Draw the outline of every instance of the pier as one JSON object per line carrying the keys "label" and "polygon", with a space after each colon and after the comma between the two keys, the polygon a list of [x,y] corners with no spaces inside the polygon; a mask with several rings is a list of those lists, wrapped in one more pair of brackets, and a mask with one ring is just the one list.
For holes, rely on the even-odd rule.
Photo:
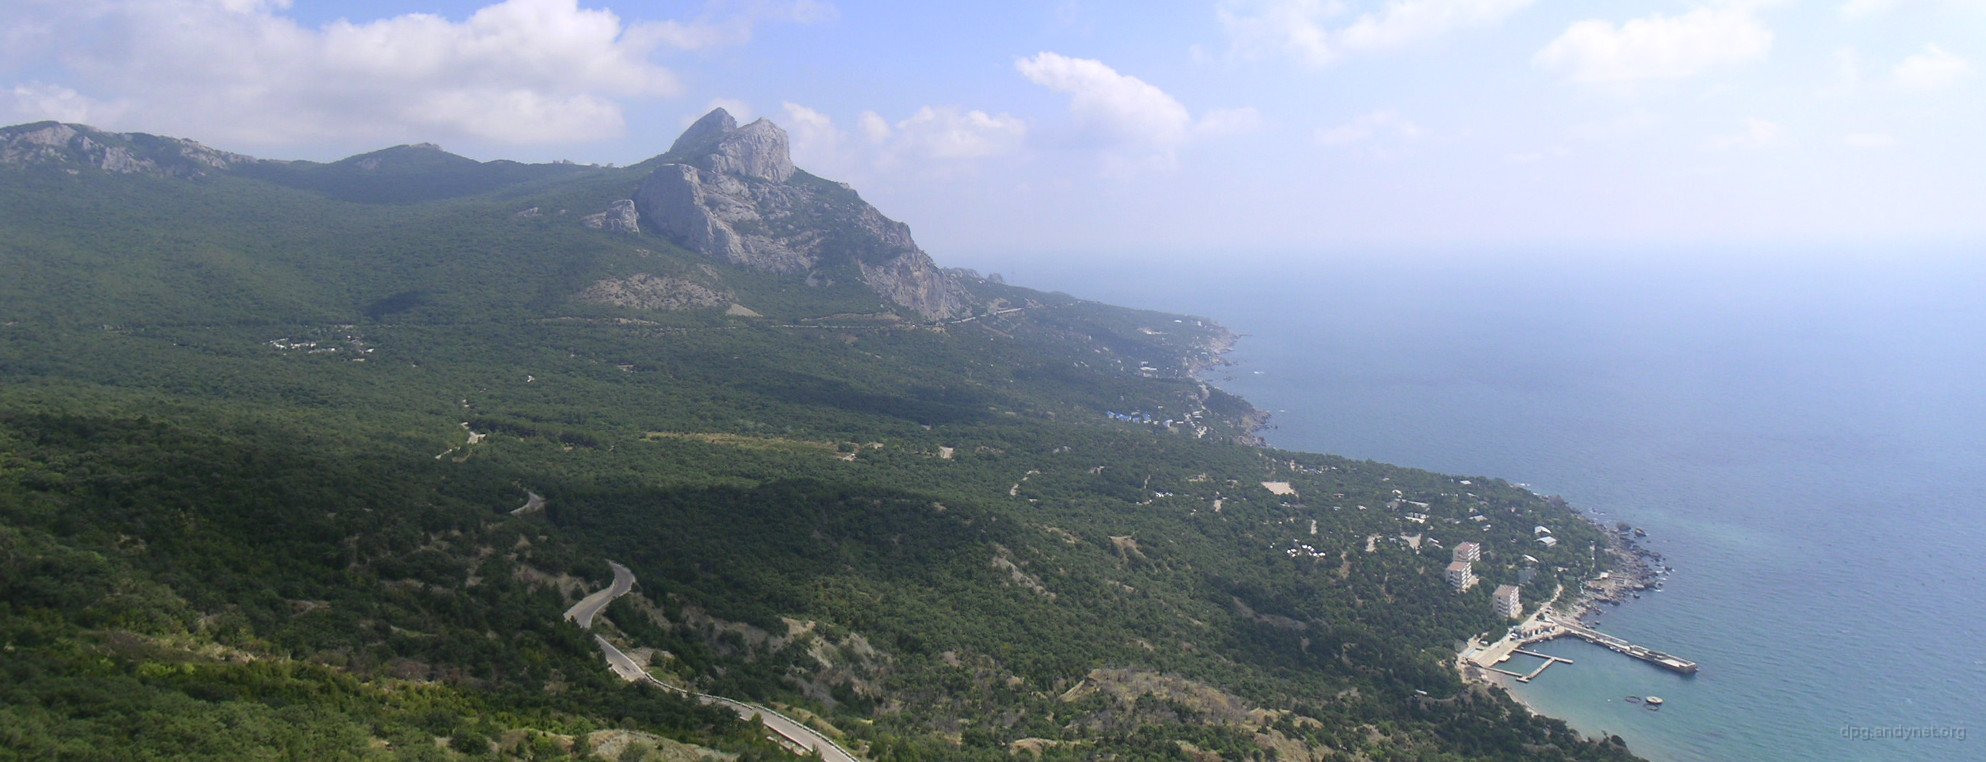
{"label": "pier", "polygon": [[1624,640],[1577,624],[1561,623],[1556,626],[1565,634],[1576,637],[1625,655],[1686,675],[1693,675],[1699,670],[1696,663],[1665,653],[1630,643]]}
{"label": "pier", "polygon": [[[1512,677],[1521,682],[1530,682],[1555,663],[1573,663],[1568,659],[1528,650],[1524,646],[1568,636],[1579,638],[1608,649],[1685,675],[1694,675],[1699,669],[1695,662],[1641,646],[1578,624],[1539,619],[1511,629],[1502,639],[1486,647],[1465,652],[1464,658],[1487,670]],[[1522,674],[1497,666],[1509,660],[1513,654],[1522,654],[1547,660],[1528,674]]]}

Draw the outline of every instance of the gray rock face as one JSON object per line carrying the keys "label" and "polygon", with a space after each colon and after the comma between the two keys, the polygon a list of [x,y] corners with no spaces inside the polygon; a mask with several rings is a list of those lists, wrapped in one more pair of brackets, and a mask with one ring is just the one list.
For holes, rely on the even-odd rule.
{"label": "gray rock face", "polygon": [[766,119],[741,127],[720,108],[694,123],[670,149],[675,162],[658,167],[643,183],[633,199],[641,224],[694,251],[739,265],[779,273],[806,273],[810,283],[834,280],[815,277],[818,270],[835,269],[855,274],[879,295],[928,319],[939,320],[964,314],[970,307],[966,290],[943,273],[913,241],[908,226],[885,217],[844,184],[829,182],[798,171],[791,163],[787,135]]}
{"label": "gray rock face", "polygon": [[725,109],[717,108],[695,122],[670,146],[669,153],[704,152],[719,139],[738,128],[736,121]]}
{"label": "gray rock face", "polygon": [[694,163],[700,169],[713,173],[778,183],[787,181],[797,171],[790,159],[789,140],[784,130],[767,120],[761,119],[720,137],[711,152]]}
{"label": "gray rock face", "polygon": [[615,200],[607,210],[583,217],[581,222],[591,228],[632,235],[640,233],[639,216],[634,201],[630,199]]}
{"label": "gray rock face", "polygon": [[108,133],[85,126],[43,122],[0,130],[0,166],[48,165],[92,168],[111,173],[190,177],[257,161],[251,157],[216,150],[192,141],[141,134]]}

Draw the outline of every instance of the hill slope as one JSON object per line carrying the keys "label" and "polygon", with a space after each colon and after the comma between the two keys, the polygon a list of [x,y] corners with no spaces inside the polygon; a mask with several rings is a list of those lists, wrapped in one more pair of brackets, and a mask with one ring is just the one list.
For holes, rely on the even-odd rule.
{"label": "hill slope", "polygon": [[[630,168],[481,164],[413,146],[321,166],[260,161],[170,140],[46,124],[0,129],[0,272],[0,412],[0,639],[8,653],[0,747],[24,754],[238,756],[246,748],[408,756],[560,756],[685,742],[751,758],[784,753],[725,713],[613,679],[589,638],[557,615],[625,563],[640,580],[595,626],[666,682],[783,707],[872,759],[994,758],[1619,758],[1625,751],[1528,715],[1503,695],[1465,688],[1450,669],[1455,641],[1496,626],[1485,590],[1449,591],[1437,542],[1483,542],[1482,576],[1509,583],[1537,556],[1528,601],[1597,570],[1585,547],[1600,536],[1565,508],[1507,484],[1252,446],[1255,411],[1189,376],[1231,338],[1202,319],[1114,308],[937,269],[903,230],[845,188],[784,165],[772,125],[741,127],[714,113],[662,157]],[[661,222],[665,205],[731,229],[736,250]],[[1532,524],[1555,526],[1558,548],[1530,543]]]}

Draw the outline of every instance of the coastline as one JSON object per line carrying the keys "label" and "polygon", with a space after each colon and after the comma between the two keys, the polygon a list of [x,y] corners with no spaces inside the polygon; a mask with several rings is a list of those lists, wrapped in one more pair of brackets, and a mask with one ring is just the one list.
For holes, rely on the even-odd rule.
{"label": "coastline", "polygon": [[[1601,531],[1606,540],[1608,562],[1595,577],[1581,581],[1570,600],[1564,600],[1565,589],[1516,625],[1523,626],[1545,616],[1589,626],[1596,625],[1601,605],[1617,607],[1649,590],[1661,590],[1662,578],[1673,571],[1662,554],[1644,547],[1645,531],[1620,520],[1610,524],[1574,507],[1557,495],[1538,496]],[[1565,718],[1547,715],[1510,688],[1513,678],[1478,667],[1470,657],[1480,640],[1493,634],[1494,630],[1474,636],[1456,654],[1453,665],[1465,689],[1499,693],[1524,709],[1527,715],[1566,722]],[[1215,382],[1202,374],[1220,367],[1235,367],[1235,363],[1226,357],[1244,335],[1209,321],[1220,333],[1199,346],[1199,355],[1182,360],[1189,378],[1211,387]],[[1269,429],[1270,414],[1236,394],[1249,410],[1236,421],[1242,426],[1244,443],[1257,447],[1273,447],[1261,433]]]}
{"label": "coastline", "polygon": [[[1649,532],[1638,545],[1664,554],[1663,592],[1621,593],[1619,607],[1591,600],[1573,614],[1600,619],[1599,630],[1701,662],[1697,678],[1683,679],[1583,643],[1540,644],[1529,649],[1579,660],[1528,683],[1501,680],[1510,697],[1595,739],[1620,734],[1636,754],[1652,759],[1812,759],[1914,755],[1924,759],[1979,759],[1980,739],[1851,744],[1840,735],[1843,725],[1900,722],[1977,728],[1986,661],[1951,646],[1986,628],[1981,590],[1965,560],[1986,527],[1964,511],[1980,478],[1980,397],[1903,396],[1907,391],[1964,389],[1986,357],[1954,351],[1940,337],[1972,337],[1986,329],[1985,307],[1956,284],[1979,283],[1979,263],[1923,263],[1891,269],[1845,259],[1720,273],[1718,280],[1648,271],[1645,279],[1571,261],[1494,270],[1444,270],[1404,261],[1353,271],[1333,263],[1303,273],[1242,269],[1218,281],[1099,280],[1121,301],[1141,297],[1216,316],[1247,336],[1206,379],[1274,414],[1271,444],[1513,479],[1544,495],[1561,494],[1584,514],[1561,519],[1606,554],[1608,538],[1589,529],[1624,519]],[[1622,560],[1580,554],[1580,571],[1565,575],[1560,608],[1572,609],[1584,582]],[[1456,298],[1394,313],[1390,288],[1406,282]],[[1513,303],[1493,293],[1529,293],[1553,283],[1578,303]],[[1923,373],[1896,374],[1895,363],[1840,364],[1843,353],[1921,361]],[[1790,301],[1728,301],[1725,287],[1736,286],[1785,294]],[[1625,694],[1667,698],[1660,714],[1626,704]],[[1523,590],[1528,613],[1554,592],[1547,582]],[[1589,342],[1597,325],[1620,330],[1620,342]],[[1504,667],[1527,674],[1541,661],[1520,657]],[[1501,628],[1495,621],[1478,621],[1453,637]],[[1891,309],[1907,297],[1920,298],[1923,311]],[[1866,412],[1815,418],[1814,409]],[[1428,653],[1432,660],[1453,659],[1453,647]],[[1469,695],[1495,695],[1485,679]]]}
{"label": "coastline", "polygon": [[1205,377],[1217,368],[1234,367],[1234,363],[1226,357],[1246,334],[1240,334],[1220,323],[1202,318],[1193,318],[1202,321],[1214,331],[1214,335],[1195,344],[1195,352],[1180,358],[1180,365],[1186,377],[1200,384],[1205,394],[1210,396],[1213,390],[1240,402],[1246,411],[1232,417],[1232,421],[1237,433],[1231,438],[1237,443],[1247,446],[1262,448],[1271,446],[1261,432],[1270,428],[1271,415],[1244,398],[1220,389],[1215,380]]}
{"label": "coastline", "polygon": [[[1571,600],[1564,600],[1564,590],[1511,628],[1509,633],[1536,626],[1542,618],[1573,622],[1585,627],[1596,628],[1601,605],[1617,607],[1639,598],[1641,592],[1661,589],[1663,578],[1673,571],[1662,554],[1644,547],[1645,532],[1622,521],[1609,525],[1580,511],[1571,512],[1600,529],[1607,540],[1607,555],[1611,562],[1606,569],[1592,579],[1584,580]],[[1482,646],[1493,631],[1473,637],[1457,651],[1453,667],[1466,687],[1473,686],[1487,690],[1500,689],[1501,694],[1523,708],[1531,717],[1543,717],[1567,722],[1566,718],[1546,714],[1513,689],[1515,678],[1482,667],[1475,657],[1480,652],[1502,645],[1514,636],[1510,634]],[[1547,500],[1564,506],[1562,498],[1551,496]],[[1607,740],[1607,736],[1588,736],[1593,740]]]}
{"label": "coastline", "polygon": [[[1643,546],[1640,541],[1646,537],[1646,532],[1621,521],[1610,526],[1583,513],[1568,508],[1571,512],[1600,530],[1607,539],[1607,556],[1610,562],[1597,576],[1582,581],[1570,600],[1565,599],[1565,591],[1562,587],[1558,595],[1540,605],[1538,609],[1511,627],[1512,631],[1531,626],[1542,618],[1571,622],[1587,627],[1597,627],[1601,605],[1617,607],[1640,597],[1641,592],[1662,589],[1662,579],[1674,570],[1664,563],[1665,556]],[[1484,670],[1471,670],[1466,655],[1479,650],[1470,644],[1457,653],[1457,667],[1466,682],[1485,682],[1502,685],[1496,673],[1481,674]],[[1492,635],[1495,631],[1478,634],[1473,640],[1478,641]],[[1553,496],[1545,499],[1564,506],[1563,499]]]}
{"label": "coastline", "polygon": [[[1560,496],[1538,495],[1542,499],[1600,530],[1607,539],[1607,552],[1610,562],[1596,577],[1582,581],[1573,600],[1565,603],[1557,599],[1546,604],[1560,618],[1585,624],[1590,623],[1601,605],[1618,606],[1645,591],[1662,589],[1661,579],[1673,570],[1665,564],[1664,555],[1641,546],[1646,532],[1621,520],[1611,525],[1572,506]],[[1236,364],[1226,357],[1244,335],[1210,320],[1207,324],[1217,330],[1216,335],[1200,344],[1197,354],[1181,359],[1188,377],[1214,388],[1214,381],[1202,375],[1218,367],[1232,367]],[[1271,447],[1262,433],[1269,428],[1271,415],[1238,395],[1233,395],[1248,408],[1237,420],[1250,444],[1257,447]]]}

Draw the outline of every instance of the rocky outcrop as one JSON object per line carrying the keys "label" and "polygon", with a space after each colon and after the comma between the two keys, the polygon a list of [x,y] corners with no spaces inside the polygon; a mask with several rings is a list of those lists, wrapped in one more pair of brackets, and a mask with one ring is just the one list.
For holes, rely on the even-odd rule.
{"label": "rocky outcrop", "polygon": [[700,154],[708,151],[725,135],[738,129],[736,121],[724,108],[716,108],[699,119],[683,132],[671,146],[667,155],[683,155]]}
{"label": "rocky outcrop", "polygon": [[256,162],[252,157],[215,150],[193,141],[137,133],[125,134],[106,132],[82,125],[43,122],[0,129],[0,166],[62,166],[72,169],[89,168],[112,173],[183,177],[197,177],[213,171]]}
{"label": "rocky outcrop", "polygon": [[582,223],[588,227],[624,234],[636,234],[640,233],[639,216],[634,201],[630,199],[621,199],[613,202],[605,211],[582,217]]}
{"label": "rocky outcrop", "polygon": [[897,256],[879,264],[858,263],[864,283],[886,299],[931,319],[942,319],[962,314],[967,309],[962,290],[939,270],[929,257],[919,251],[914,255]]}
{"label": "rocky outcrop", "polygon": [[579,294],[583,301],[635,309],[675,311],[729,307],[734,301],[731,294],[686,279],[642,273],[619,279],[607,279],[596,282]]}
{"label": "rocky outcrop", "polygon": [[701,254],[746,267],[778,273],[808,274],[810,283],[833,282],[835,277],[815,277],[820,271],[835,270],[854,275],[882,297],[927,319],[938,320],[965,314],[970,309],[967,291],[942,271],[916,245],[907,226],[882,215],[846,185],[826,181],[799,171],[791,162],[787,134],[776,125],[763,119],[741,127],[721,108],[698,120],[673,144],[666,162],[645,179],[632,200],[641,225]]}

